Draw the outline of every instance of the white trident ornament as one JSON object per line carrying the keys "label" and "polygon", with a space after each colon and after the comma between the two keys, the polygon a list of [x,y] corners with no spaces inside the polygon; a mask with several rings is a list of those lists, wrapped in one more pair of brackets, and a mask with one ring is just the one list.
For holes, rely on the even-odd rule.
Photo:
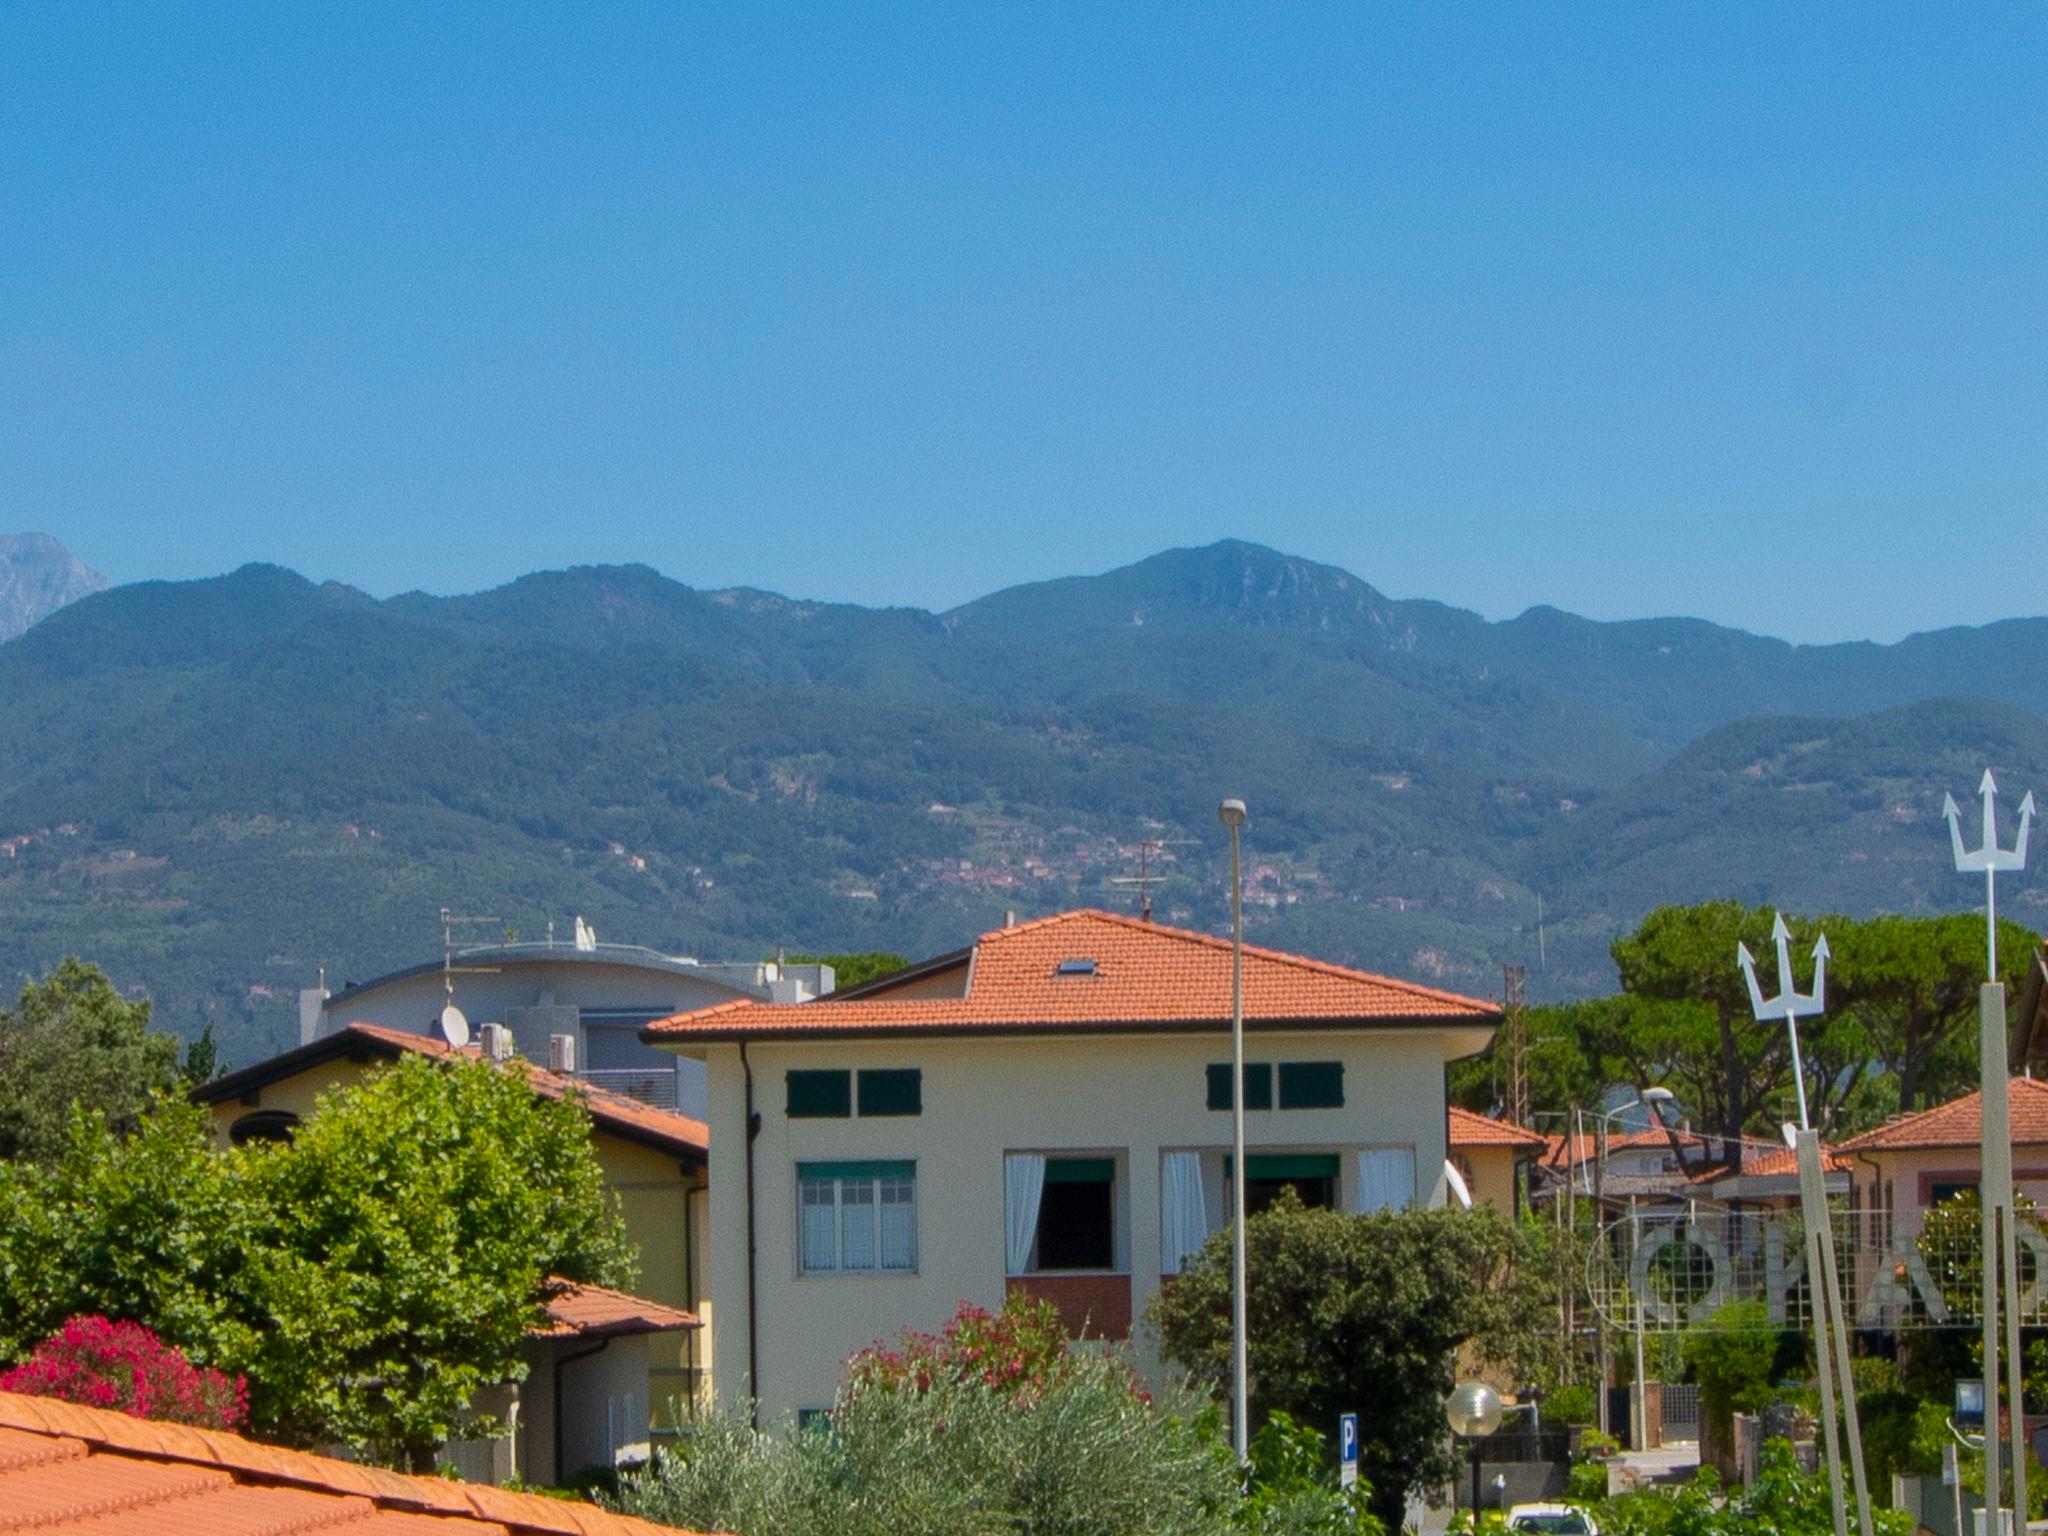
{"label": "white trident ornament", "polygon": [[1806,1227],[1808,1276],[1819,1277],[1811,1307],[1835,1536],[1847,1536],[1847,1501],[1844,1496],[1841,1446],[1836,1421],[1836,1385],[1840,1382],[1849,1446],[1854,1501],[1861,1536],[1873,1536],[1860,1428],[1819,1139],[1810,1124],[1796,1019],[1820,1015],[1825,1010],[1826,966],[1831,953],[1824,933],[1818,937],[1813,951],[1814,977],[1810,993],[1799,993],[1790,957],[1791,934],[1781,914],[1775,914],[1772,932],[1778,967],[1778,994],[1765,999],[1757,977],[1755,959],[1745,944],[1738,943],[1738,962],[1744,974],[1756,1018],[1761,1022],[1783,1017],[1788,1031],[1799,1114],[1798,1133],[1786,1135],[1797,1155],[1802,1216]]}
{"label": "white trident ornament", "polygon": [[1825,1011],[1826,966],[1831,953],[1824,933],[1819,936],[1813,950],[1814,978],[1810,993],[1798,993],[1789,954],[1790,932],[1781,914],[1775,914],[1772,933],[1778,966],[1779,995],[1765,999],[1757,978],[1755,959],[1745,944],[1738,943],[1738,960],[1748,987],[1755,1017],[1760,1021],[1784,1017],[1789,1030],[1801,1129],[1809,1128],[1796,1019],[1820,1015]]}
{"label": "white trident ornament", "polygon": [[[1948,823],[1955,868],[1965,874],[1982,870],[1986,879],[1987,981],[1980,991],[1980,1208],[1982,1259],[1982,1366],[1987,1418],[1984,1446],[1987,1511],[1994,1523],[2002,1492],[1998,1409],[2001,1341],[2005,1352],[2007,1398],[2016,1426],[2010,1471],[2014,1511],[2029,1508],[2027,1456],[2023,1448],[2023,1373],[2019,1311],[2020,1298],[2013,1192],[2005,992],[1998,978],[1995,893],[1997,873],[2024,870],[2035,807],[2031,791],[2021,799],[2016,845],[2009,851],[1998,845],[1995,816],[1996,784],[1988,767],[1978,787],[1982,798],[1982,841],[1975,853],[1964,848],[1958,807],[1952,795],[1944,795],[1943,814]],[[2001,1288],[2004,1293],[2004,1339],[1999,1326]]]}
{"label": "white trident ornament", "polygon": [[1988,980],[1997,980],[1995,894],[1995,878],[1998,871],[2017,872],[2025,868],[2031,823],[2036,811],[2031,790],[2023,797],[2019,809],[2019,822],[2015,846],[2010,852],[1999,847],[1995,824],[1996,784],[1988,767],[1978,787],[1982,800],[1982,840],[1976,852],[1965,851],[1960,824],[1960,810],[1952,795],[1944,795],[1943,815],[1948,824],[1956,870],[1966,873],[1982,870],[1986,878]]}

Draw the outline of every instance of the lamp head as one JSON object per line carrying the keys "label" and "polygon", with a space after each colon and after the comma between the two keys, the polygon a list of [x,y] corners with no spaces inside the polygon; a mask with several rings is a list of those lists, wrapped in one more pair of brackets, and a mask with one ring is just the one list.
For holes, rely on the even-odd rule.
{"label": "lamp head", "polygon": [[1502,1416],[1502,1405],[1497,1393],[1485,1382],[1467,1381],[1458,1384],[1445,1404],[1446,1417],[1453,1434],[1463,1438],[1483,1438],[1493,1433],[1499,1426]]}
{"label": "lamp head", "polygon": [[1247,813],[1245,802],[1240,799],[1232,798],[1222,801],[1218,809],[1219,820],[1227,827],[1235,830],[1244,823]]}

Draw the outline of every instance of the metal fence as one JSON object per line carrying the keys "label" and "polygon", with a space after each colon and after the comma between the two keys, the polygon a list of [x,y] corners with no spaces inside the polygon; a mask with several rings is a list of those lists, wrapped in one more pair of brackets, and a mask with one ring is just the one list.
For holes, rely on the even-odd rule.
{"label": "metal fence", "polygon": [[1666,1440],[1696,1440],[1699,1420],[1699,1399],[1698,1386],[1691,1384],[1664,1383],[1662,1387],[1662,1421],[1663,1435]]}

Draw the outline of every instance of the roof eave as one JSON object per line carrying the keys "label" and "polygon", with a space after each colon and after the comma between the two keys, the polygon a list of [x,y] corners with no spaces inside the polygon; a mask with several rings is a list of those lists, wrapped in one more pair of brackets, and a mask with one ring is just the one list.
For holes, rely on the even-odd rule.
{"label": "roof eave", "polygon": [[[1231,1018],[1210,1019],[1106,1020],[1024,1020],[943,1022],[909,1021],[849,1025],[794,1023],[783,1025],[721,1026],[713,1023],[684,1027],[652,1025],[640,1032],[643,1042],[660,1047],[761,1041],[944,1037],[1035,1037],[1069,1035],[1208,1034],[1230,1030]],[[1498,1012],[1469,1016],[1420,1015],[1362,1019],[1325,1016],[1246,1018],[1246,1034],[1293,1032],[1368,1033],[1423,1030],[1496,1030],[1502,1018]],[[803,1009],[820,1008],[820,1003],[807,1003]]]}

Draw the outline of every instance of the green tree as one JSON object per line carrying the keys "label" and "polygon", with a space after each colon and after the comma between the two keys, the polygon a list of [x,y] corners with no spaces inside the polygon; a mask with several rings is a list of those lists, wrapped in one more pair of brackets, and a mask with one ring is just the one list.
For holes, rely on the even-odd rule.
{"label": "green tree", "polygon": [[[1470,1340],[1489,1358],[1515,1367],[1555,1338],[1555,1317],[1536,1266],[1522,1266],[1523,1236],[1492,1209],[1394,1212],[1364,1215],[1307,1209],[1288,1196],[1247,1223],[1249,1354],[1255,1416],[1282,1411],[1309,1425],[1330,1425],[1346,1410],[1360,1414],[1361,1472],[1374,1488],[1373,1513],[1398,1530],[1410,1486],[1444,1480],[1459,1470],[1441,1407],[1452,1386],[1456,1352]],[[1165,1356],[1220,1393],[1228,1382],[1230,1354],[1230,1239],[1227,1232],[1215,1234],[1192,1264],[1154,1296],[1148,1315],[1158,1327]]]}
{"label": "green tree", "polygon": [[[1897,1109],[1910,1112],[1944,1100],[1975,1086],[1975,1030],[1985,963],[1985,928],[1981,917],[1959,914],[1928,919],[1887,915],[1860,921],[1830,920],[1829,935],[1834,955],[1830,979],[1842,1008],[1859,1021],[1872,1053],[1897,1083]],[[2007,989],[2015,995],[2040,944],[2037,936],[2016,923],[1999,922],[1999,951]]]}
{"label": "green tree", "polygon": [[1768,1402],[1785,1330],[1770,1320],[1767,1307],[1761,1302],[1747,1301],[1724,1304],[1702,1327],[1685,1335],[1685,1361],[1698,1384],[1701,1410],[1708,1420],[1702,1424],[1703,1446],[1708,1439],[1727,1445],[1735,1412],[1756,1410]]}
{"label": "green tree", "polygon": [[[1789,1105],[1793,1089],[1789,1042],[1783,1019],[1757,1020],[1736,956],[1739,942],[1758,957],[1759,982],[1767,994],[1778,990],[1772,928],[1776,914],[1768,908],[1745,909],[1733,901],[1655,909],[1633,933],[1616,940],[1611,948],[1624,990],[1634,998],[1666,1005],[1641,1013],[1641,1028],[1612,1042],[1648,1081],[1662,1080],[1709,1130],[1732,1140],[1772,1119],[1768,1112]],[[1840,1041],[1829,1042],[1837,1019],[1810,1020],[1800,1037],[1809,1058],[1807,1086],[1816,1119],[1823,1122],[1830,1103],[1854,1086],[1826,1066],[1840,1054]],[[1788,917],[1798,986],[1811,985],[1807,957],[1822,924]]]}
{"label": "green tree", "polygon": [[910,963],[904,956],[892,952],[870,951],[819,955],[790,955],[783,957],[787,964],[806,964],[821,963],[833,967],[835,990],[848,989],[905,967]]}
{"label": "green tree", "polygon": [[539,1319],[543,1285],[550,1276],[613,1285],[630,1283],[631,1257],[589,1139],[588,1119],[573,1101],[538,1100],[518,1076],[483,1062],[433,1062],[409,1056],[349,1090],[325,1096],[289,1146],[247,1157],[247,1174],[262,1221],[252,1243],[250,1295],[267,1319],[248,1367],[259,1411],[301,1439],[334,1438],[424,1470],[437,1447],[464,1427],[477,1392],[508,1377],[525,1330]]}
{"label": "green tree", "polygon": [[17,1361],[72,1314],[98,1313],[143,1323],[199,1364],[248,1375],[252,1426],[267,1437],[305,1444],[341,1442],[420,1469],[441,1443],[477,1424],[472,1405],[482,1387],[517,1377],[522,1334],[541,1317],[547,1278],[627,1284],[630,1258],[576,1103],[538,1100],[517,1076],[481,1062],[445,1063],[410,1057],[322,1100],[292,1142],[215,1152],[209,1117],[178,1099],[162,1099],[125,1140],[80,1107],[55,1165],[0,1164],[0,1360]]}
{"label": "green tree", "polygon": [[124,999],[96,966],[68,957],[49,975],[24,987],[14,1012],[0,1014],[0,1158],[49,1162],[63,1154],[69,1108],[76,1102],[120,1132],[133,1131],[154,1093],[174,1086],[179,1046],[174,1037],[149,1030],[150,1003]]}

